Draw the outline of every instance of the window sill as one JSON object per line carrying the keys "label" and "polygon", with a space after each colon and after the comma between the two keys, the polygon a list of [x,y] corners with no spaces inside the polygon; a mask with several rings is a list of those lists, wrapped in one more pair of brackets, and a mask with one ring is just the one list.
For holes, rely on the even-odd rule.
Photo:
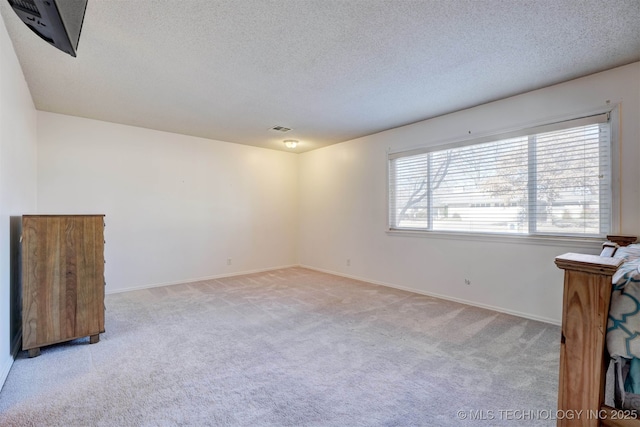
{"label": "window sill", "polygon": [[386,235],[395,236],[429,238],[453,240],[478,241],[497,242],[513,244],[538,245],[549,246],[574,247],[577,249],[588,249],[599,250],[607,238],[589,237],[559,236],[539,236],[477,233],[450,232],[436,231],[400,230],[395,230],[387,229]]}

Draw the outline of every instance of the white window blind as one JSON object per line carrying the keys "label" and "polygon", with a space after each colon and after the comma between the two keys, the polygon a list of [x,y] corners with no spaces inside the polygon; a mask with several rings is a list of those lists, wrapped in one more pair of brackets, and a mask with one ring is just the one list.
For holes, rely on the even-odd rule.
{"label": "white window blind", "polygon": [[611,148],[608,114],[602,114],[480,140],[389,155],[389,227],[393,230],[447,231],[539,235],[603,236],[610,232],[611,216]]}

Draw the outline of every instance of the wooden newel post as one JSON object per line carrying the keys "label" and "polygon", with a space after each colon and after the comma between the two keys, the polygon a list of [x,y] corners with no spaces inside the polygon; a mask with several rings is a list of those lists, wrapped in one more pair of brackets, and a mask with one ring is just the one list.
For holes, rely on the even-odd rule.
{"label": "wooden newel post", "polygon": [[598,415],[604,403],[604,383],[608,360],[605,356],[605,339],[608,313],[612,287],[612,276],[623,262],[623,259],[573,253],[569,253],[556,257],[555,262],[558,268],[565,269],[559,378],[558,410],[569,411],[576,417],[558,417],[557,426],[598,426],[600,422]]}

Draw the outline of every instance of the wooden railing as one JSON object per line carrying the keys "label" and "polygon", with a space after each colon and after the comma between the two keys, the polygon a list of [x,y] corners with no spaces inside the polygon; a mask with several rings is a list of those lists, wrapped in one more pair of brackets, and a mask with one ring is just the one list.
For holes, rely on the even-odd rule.
{"label": "wooden railing", "polygon": [[[620,258],[610,257],[615,251],[610,244],[604,248],[602,256],[569,253],[556,257],[555,262],[557,266],[565,271],[564,284],[558,407],[559,411],[570,412],[573,416],[558,418],[557,425],[562,427],[577,426],[631,426],[640,427],[640,420],[630,418],[628,413],[604,405],[605,376],[609,358],[606,348],[606,331],[612,287],[612,276],[623,262]],[[625,246],[635,241],[635,236],[606,236],[616,245]]]}

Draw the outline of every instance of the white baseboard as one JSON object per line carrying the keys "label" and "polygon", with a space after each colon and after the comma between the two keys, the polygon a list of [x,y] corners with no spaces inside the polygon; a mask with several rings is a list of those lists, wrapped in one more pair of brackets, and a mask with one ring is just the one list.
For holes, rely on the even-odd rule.
{"label": "white baseboard", "polygon": [[298,265],[301,267],[321,272],[374,284],[415,293],[440,299],[447,300],[490,310],[528,319],[556,325],[560,325],[562,321],[555,319],[543,317],[495,306],[479,303],[475,301],[463,299],[416,289],[382,282],[369,279],[315,267],[304,265]]}
{"label": "white baseboard", "polygon": [[150,284],[120,289],[112,291],[106,289],[106,294],[112,294],[165,286],[175,285],[222,278],[238,276],[277,270],[287,268],[300,267],[325,273],[348,278],[365,282],[372,284],[406,291],[472,306],[512,315],[528,319],[556,325],[562,324],[560,320],[539,316],[491,305],[479,303],[475,301],[429,292],[413,288],[401,286],[352,275],[302,264],[290,265],[223,274],[196,278],[187,279],[179,281]]}
{"label": "white baseboard", "polygon": [[176,285],[196,282],[208,280],[212,280],[221,278],[232,277],[265,272],[288,268],[297,267],[300,265],[294,264],[292,265],[288,265],[276,267],[272,267],[261,269],[257,269],[231,273],[195,278],[191,278],[177,281],[143,285],[113,290],[106,289],[105,294],[112,294],[147,289],[151,288]]}
{"label": "white baseboard", "polygon": [[7,357],[7,358],[0,366],[0,390],[1,390],[6,380],[10,370],[14,361],[14,357],[11,355]]}
{"label": "white baseboard", "polygon": [[11,355],[7,359],[0,367],[0,391],[4,384],[18,352],[21,350],[19,345],[22,337],[22,330],[21,328],[12,340],[10,347]]}

